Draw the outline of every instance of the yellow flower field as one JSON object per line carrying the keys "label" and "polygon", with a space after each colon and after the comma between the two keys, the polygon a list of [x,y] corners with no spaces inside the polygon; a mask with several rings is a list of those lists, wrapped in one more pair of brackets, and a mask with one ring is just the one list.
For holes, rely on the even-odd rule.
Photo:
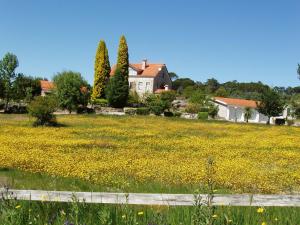
{"label": "yellow flower field", "polygon": [[205,165],[208,157],[212,156],[216,163],[216,181],[219,187],[223,187],[238,192],[252,192],[275,193],[295,191],[300,191],[300,129],[293,127],[284,127],[193,121],[153,117],[115,117],[93,116],[58,116],[58,121],[67,126],[61,127],[32,127],[27,116],[16,116],[0,115],[0,124],[1,128],[0,139],[0,167],[19,169],[32,172],[40,172],[63,177],[76,177],[104,185],[119,186],[126,185],[133,181],[141,183],[159,183],[167,185],[193,185],[201,182],[205,175]]}

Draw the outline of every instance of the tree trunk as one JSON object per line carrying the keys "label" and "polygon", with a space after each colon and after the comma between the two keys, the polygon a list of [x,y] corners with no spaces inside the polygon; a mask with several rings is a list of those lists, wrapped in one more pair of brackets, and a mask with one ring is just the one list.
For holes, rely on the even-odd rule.
{"label": "tree trunk", "polygon": [[6,95],[5,107],[5,111],[9,110],[8,109],[9,97],[10,96]]}
{"label": "tree trunk", "polygon": [[271,117],[268,117],[267,123],[265,124],[270,125],[270,121]]}

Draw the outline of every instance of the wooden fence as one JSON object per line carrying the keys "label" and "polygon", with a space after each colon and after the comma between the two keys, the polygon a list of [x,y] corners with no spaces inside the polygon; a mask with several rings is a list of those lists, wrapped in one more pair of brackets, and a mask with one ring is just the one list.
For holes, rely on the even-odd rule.
{"label": "wooden fence", "polygon": [[[80,202],[107,204],[120,204],[149,205],[187,206],[192,206],[195,201],[195,196],[191,194],[156,194],[134,193],[119,193],[97,192],[78,192],[56,191],[32,190],[23,190],[1,189],[0,191],[1,195],[8,199],[13,198],[20,200],[45,201],[48,202],[71,202],[75,199]],[[300,207],[300,195],[263,195],[257,194],[253,195],[245,194],[215,194],[213,200],[213,204],[217,206],[225,205],[226,206],[293,206]],[[207,200],[207,195],[203,194],[201,196],[203,203]]]}

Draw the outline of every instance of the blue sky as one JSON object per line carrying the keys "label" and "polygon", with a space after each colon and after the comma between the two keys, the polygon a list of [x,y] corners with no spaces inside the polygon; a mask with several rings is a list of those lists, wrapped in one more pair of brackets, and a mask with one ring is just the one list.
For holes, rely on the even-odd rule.
{"label": "blue sky", "polygon": [[182,77],[189,77],[195,80],[203,81],[213,76],[221,82],[232,80],[245,81],[261,81],[273,86],[299,86],[300,82],[297,78],[296,67],[300,60],[300,0],[254,0],[250,1],[242,0],[168,0],[137,1],[133,0],[98,1],[86,0],[51,0],[46,1],[32,0],[0,0],[1,11],[0,16],[0,54],[1,58],[6,52],[12,52],[18,56],[20,64],[18,71],[30,75],[51,78],[54,74],[63,70],[72,70],[80,72],[91,84],[93,80],[93,69],[95,52],[100,39],[104,39],[108,47],[111,64],[115,64],[119,38],[123,33],[126,37],[129,46],[130,62],[139,62],[145,57],[151,62],[166,63],[169,71],[173,71]]}

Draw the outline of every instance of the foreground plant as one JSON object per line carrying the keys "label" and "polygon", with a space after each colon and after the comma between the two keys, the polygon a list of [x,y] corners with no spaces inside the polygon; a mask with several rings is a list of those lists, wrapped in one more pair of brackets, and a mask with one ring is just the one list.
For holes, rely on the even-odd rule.
{"label": "foreground plant", "polygon": [[47,96],[43,97],[44,96],[38,96],[28,105],[28,109],[29,115],[36,118],[36,120],[33,124],[37,126],[42,125],[55,125],[56,123],[56,118],[54,114],[53,113],[55,112],[56,108],[56,102],[54,98],[52,97]]}
{"label": "foreground plant", "polygon": [[215,162],[214,162],[213,158],[209,157],[207,161],[206,170],[205,182],[205,186],[206,186],[208,191],[206,199],[203,199],[200,194],[198,189],[195,194],[194,214],[193,215],[193,224],[196,225],[211,225],[215,224],[215,221],[218,216],[215,212],[216,207],[213,205],[213,201],[215,189],[215,181],[214,181],[216,173],[214,166],[215,166]]}

